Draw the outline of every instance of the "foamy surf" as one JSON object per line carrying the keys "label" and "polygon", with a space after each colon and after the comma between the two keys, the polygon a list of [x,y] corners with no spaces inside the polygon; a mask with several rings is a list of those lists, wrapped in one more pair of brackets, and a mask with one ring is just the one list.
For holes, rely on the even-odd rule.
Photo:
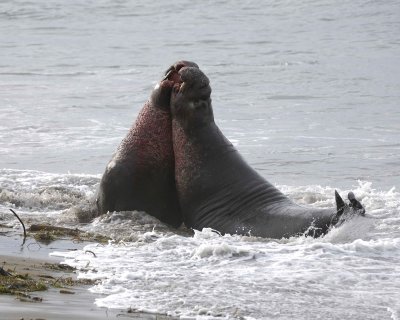
{"label": "foamy surf", "polygon": [[[2,223],[19,228],[19,224],[12,215],[8,213],[8,208],[13,208],[24,218],[31,222],[44,222],[56,225],[75,226],[87,231],[110,236],[113,240],[106,245],[92,244],[77,252],[55,252],[54,255],[64,257],[67,264],[78,268],[80,277],[99,279],[99,283],[90,289],[100,295],[95,305],[110,308],[131,308],[138,311],[162,313],[189,319],[233,318],[260,319],[270,318],[281,319],[293,318],[300,319],[316,318],[323,305],[324,317],[334,318],[374,319],[378,317],[385,319],[396,317],[400,309],[400,279],[400,195],[394,187],[387,190],[376,190],[370,182],[360,181],[352,189],[367,209],[367,218],[357,217],[332,230],[324,237],[317,239],[303,236],[277,240],[231,235],[222,236],[210,229],[192,232],[188,230],[175,231],[142,211],[110,213],[96,218],[90,223],[82,225],[77,217],[91,210],[100,176],[69,174],[53,174],[39,171],[11,170],[2,169],[1,176],[0,202]],[[279,188],[295,201],[301,204],[319,207],[332,207],[334,187],[317,185],[299,186],[280,185]],[[338,190],[343,197],[350,190]]]}
{"label": "foamy surf", "polygon": [[[400,271],[400,236],[399,202],[394,200],[398,195],[394,188],[386,192],[373,190],[371,183],[360,183],[356,191],[362,195],[369,213],[367,218],[357,217],[334,229],[324,237],[317,239],[302,237],[278,240],[226,235],[222,236],[210,229],[195,232],[193,236],[175,234],[170,232],[142,229],[133,242],[110,242],[107,246],[89,245],[80,252],[65,253],[54,253],[65,257],[67,263],[78,268],[81,276],[101,280],[90,290],[105,296],[96,300],[98,306],[113,308],[132,308],[139,311],[163,313],[179,317],[240,318],[250,317],[256,319],[274,318],[281,319],[292,317],[299,319],[313,318],[324,305],[324,317],[364,319],[388,318],[400,309],[400,282],[397,276]],[[310,192],[319,190],[316,196],[319,200],[308,205],[332,205],[328,199],[333,188],[316,186],[296,187],[284,186],[285,190],[309,200]],[[97,257],[84,253],[88,250],[95,252]],[[385,208],[373,209],[376,202]],[[97,226],[103,223],[98,217]]]}
{"label": "foamy surf", "polygon": [[[67,263],[80,269],[80,276],[101,280],[91,291],[105,296],[96,300],[96,305],[111,308],[132,308],[139,311],[163,313],[175,316],[190,317],[201,316],[235,318],[250,316],[257,319],[272,317],[284,319],[297,313],[296,319],[312,318],[323,304],[326,309],[323,315],[333,318],[375,319],[389,317],[388,308],[399,310],[400,281],[397,276],[400,271],[399,263],[400,239],[363,240],[359,239],[346,243],[333,243],[326,238],[316,239],[300,237],[282,241],[226,235],[221,236],[209,229],[195,232],[193,237],[170,235],[154,232],[145,233],[135,242],[110,243],[106,246],[88,245],[81,252],[53,253],[65,257]],[[86,251],[94,252],[97,256],[89,255]]]}

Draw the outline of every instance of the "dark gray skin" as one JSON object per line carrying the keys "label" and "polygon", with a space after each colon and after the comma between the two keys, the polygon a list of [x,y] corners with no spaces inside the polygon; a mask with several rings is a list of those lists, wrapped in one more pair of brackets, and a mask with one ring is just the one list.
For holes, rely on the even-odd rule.
{"label": "dark gray skin", "polygon": [[149,100],[144,106],[133,125],[108,164],[101,180],[97,201],[99,214],[116,211],[136,210],[145,212],[172,226],[177,227],[182,224],[182,217],[177,196],[174,177],[174,157],[172,143],[172,135],[170,105],[170,95],[179,69],[185,66],[198,67],[194,62],[181,61],[176,63],[168,69],[164,78],[153,91]]}
{"label": "dark gray skin", "polygon": [[326,233],[332,225],[339,223],[343,212],[358,211],[345,204],[336,191],[337,208],[325,209],[310,208],[297,205],[262,177],[246,163],[239,153],[218,128],[214,121],[211,99],[211,89],[208,78],[197,68],[188,68],[180,69],[181,80],[175,84],[171,96],[172,129],[175,160],[175,180],[184,221],[187,226],[199,230],[206,227],[212,228],[222,233],[248,235],[272,238],[288,237],[303,234],[318,236]]}

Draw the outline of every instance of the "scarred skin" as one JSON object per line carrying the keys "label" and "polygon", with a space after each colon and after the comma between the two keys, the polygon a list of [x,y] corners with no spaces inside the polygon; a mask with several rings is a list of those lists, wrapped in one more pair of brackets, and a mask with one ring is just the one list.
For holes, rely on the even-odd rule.
{"label": "scarred skin", "polygon": [[99,214],[115,211],[137,210],[145,212],[172,226],[177,227],[181,225],[182,218],[176,191],[174,176],[174,156],[172,144],[172,135],[170,105],[170,96],[173,85],[179,78],[177,72],[184,66],[198,67],[195,63],[180,60],[168,69],[165,77],[156,87],[151,94],[150,99],[145,104],[131,128],[108,164],[101,180],[97,201]]}
{"label": "scarred skin", "polygon": [[209,227],[224,233],[258,236],[272,238],[288,237],[306,233],[313,236],[319,236],[326,233],[332,225],[336,224],[343,213],[353,210],[336,194],[337,208],[319,209],[303,207],[294,203],[249,166],[215,124],[211,102],[211,89],[208,78],[197,68],[181,68],[179,72],[181,79],[175,83],[171,96],[172,131],[175,160],[175,177],[177,190],[184,221],[187,226],[198,230]]}

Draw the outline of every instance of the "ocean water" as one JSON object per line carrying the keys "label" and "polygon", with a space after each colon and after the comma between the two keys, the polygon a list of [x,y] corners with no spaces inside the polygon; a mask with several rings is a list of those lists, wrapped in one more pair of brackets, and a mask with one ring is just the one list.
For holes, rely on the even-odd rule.
{"label": "ocean water", "polygon": [[[106,246],[92,245],[78,252],[54,253],[80,269],[80,276],[101,279],[91,290],[100,294],[97,305],[165,313],[183,318],[308,319],[400,319],[400,92],[400,4],[396,1],[205,1],[197,3],[180,0],[172,2],[124,1],[6,1],[0,3],[0,223],[20,227],[8,210],[13,207],[27,223],[40,222],[71,226],[110,235],[115,239]],[[351,189],[366,208],[368,217],[354,219],[319,239],[301,237],[277,240],[226,235],[222,237],[208,229],[193,233],[170,229],[142,212],[111,213],[86,224],[79,223],[79,218],[91,215],[96,192],[104,167],[168,65],[180,59],[195,61],[210,78],[215,118],[221,129],[254,168],[296,202],[317,207],[333,206],[335,188],[344,197]],[[97,257],[84,252],[88,250],[95,252]]]}

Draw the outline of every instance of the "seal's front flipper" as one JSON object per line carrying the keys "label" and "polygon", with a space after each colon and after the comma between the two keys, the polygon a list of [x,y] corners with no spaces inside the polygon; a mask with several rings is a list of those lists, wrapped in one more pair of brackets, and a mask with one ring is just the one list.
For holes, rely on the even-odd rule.
{"label": "seal's front flipper", "polygon": [[365,214],[365,209],[360,202],[356,199],[354,194],[353,192],[349,192],[348,194],[348,198],[350,202],[350,206],[356,214],[364,216]]}

